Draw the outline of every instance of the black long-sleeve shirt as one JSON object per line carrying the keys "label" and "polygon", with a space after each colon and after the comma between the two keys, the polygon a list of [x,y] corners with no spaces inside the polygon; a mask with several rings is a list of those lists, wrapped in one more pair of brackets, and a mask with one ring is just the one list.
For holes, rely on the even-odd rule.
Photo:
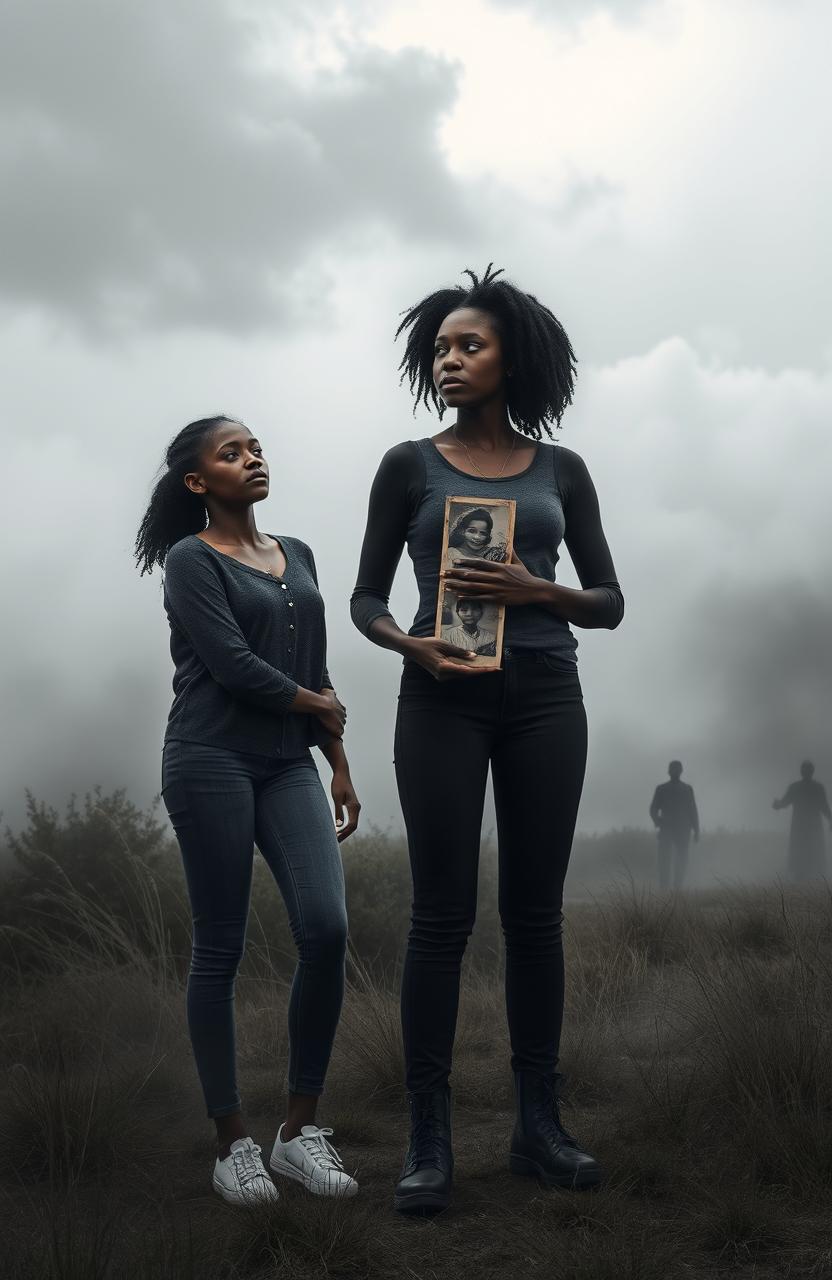
{"label": "black long-sleeve shirt", "polygon": [[[412,559],[420,595],[419,607],[409,634],[421,636],[433,635],[446,497],[515,499],[517,505],[514,544],[517,555],[533,575],[555,582],[559,543],[564,540],[583,588],[598,588],[607,597],[594,625],[615,628],[623,617],[624,601],[601,524],[597,495],[585,464],[576,452],[541,442],[529,467],[519,475],[486,479],[465,473],[447,461],[429,438],[401,443],[384,454],[370,493],[368,520],[351,608],[354,624],[367,636],[378,617],[389,616],[388,601],[394,577],[405,544]],[[507,608],[504,635],[505,647],[542,650],[574,664],[577,643],[566,621],[538,604]]]}
{"label": "black long-sleeve shirt", "polygon": [[164,739],[178,739],[216,745],[260,755],[289,757],[303,754],[310,745],[324,743],[330,739],[315,716],[290,711],[299,686],[317,691],[331,685],[326,668],[326,636],[323,601],[318,590],[314,559],[310,547],[296,538],[279,536],[287,563],[281,579],[229,557],[193,534],[173,545],[165,559],[164,602],[171,629],[170,648],[175,667],[173,682],[174,697]]}

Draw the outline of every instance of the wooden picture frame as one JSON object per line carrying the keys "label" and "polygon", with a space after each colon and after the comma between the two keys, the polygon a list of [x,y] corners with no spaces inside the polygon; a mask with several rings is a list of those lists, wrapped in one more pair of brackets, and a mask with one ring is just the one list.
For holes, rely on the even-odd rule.
{"label": "wooden picture frame", "polygon": [[[447,571],[462,557],[509,561],[513,553],[516,501],[512,499],[482,498],[451,495],[446,499],[440,569]],[[500,670],[502,666],[502,647],[506,606],[487,603],[464,595],[449,587],[440,578],[434,636],[463,647],[481,649],[472,664],[490,670]],[[474,618],[466,602],[480,605],[479,618]],[[476,639],[476,644],[468,642],[468,635]],[[463,604],[463,615],[459,613],[459,604]]]}

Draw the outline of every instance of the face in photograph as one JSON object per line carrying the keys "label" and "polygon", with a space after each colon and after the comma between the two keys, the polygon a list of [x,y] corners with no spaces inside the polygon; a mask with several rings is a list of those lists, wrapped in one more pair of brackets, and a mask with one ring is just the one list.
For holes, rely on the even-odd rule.
{"label": "face in photograph", "polygon": [[492,543],[494,524],[492,513],[485,508],[457,508],[451,506],[451,526],[449,534],[448,561],[451,565],[464,558],[482,558]]}
{"label": "face in photograph", "polygon": [[504,562],[509,559],[508,536],[510,517],[509,508],[503,504],[473,506],[452,503],[449,518],[448,550],[446,560],[446,566],[456,565],[460,560],[479,558],[496,562]]}
{"label": "face in photograph", "polygon": [[456,616],[452,624],[442,626],[442,638],[461,648],[472,650],[479,656],[496,656],[496,616],[492,619],[491,615],[496,613],[493,607],[485,605],[483,601],[468,596],[457,599],[454,612]]}

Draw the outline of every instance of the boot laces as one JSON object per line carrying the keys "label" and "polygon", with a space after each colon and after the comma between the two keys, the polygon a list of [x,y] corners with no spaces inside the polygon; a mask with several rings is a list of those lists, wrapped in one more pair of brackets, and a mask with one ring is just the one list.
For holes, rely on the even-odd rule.
{"label": "boot laces", "polygon": [[321,1168],[331,1171],[344,1172],[344,1167],[342,1160],[337,1151],[327,1139],[334,1134],[333,1128],[319,1128],[316,1134],[301,1137],[300,1141]]}
{"label": "boot laces", "polygon": [[542,1102],[542,1118],[546,1127],[559,1143],[571,1146],[578,1149],[579,1145],[576,1138],[566,1130],[561,1120],[557,1093],[553,1084],[547,1082],[546,1097]]}
{"label": "boot laces", "polygon": [[441,1125],[433,1115],[424,1115],[417,1118],[413,1124],[411,1141],[417,1165],[428,1164],[440,1164],[443,1155],[445,1145],[443,1131]]}

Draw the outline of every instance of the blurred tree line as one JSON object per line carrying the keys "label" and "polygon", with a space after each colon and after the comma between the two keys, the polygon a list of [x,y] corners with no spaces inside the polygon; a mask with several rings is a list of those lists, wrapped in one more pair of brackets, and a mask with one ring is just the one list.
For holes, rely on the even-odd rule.
{"label": "blurred tree line", "polygon": [[[83,904],[115,918],[133,945],[146,954],[163,946],[183,975],[187,968],[191,932],[190,915],[178,848],[159,799],[144,812],[129,800],[124,788],[105,795],[98,787],[79,800],[73,796],[63,814],[27,793],[27,820],[20,832],[5,831],[7,872],[0,877],[0,958],[27,972],[48,969],[62,949],[44,945],[48,941],[70,941],[82,949],[90,931]],[[371,828],[342,846],[352,948],[380,974],[392,973],[403,952],[409,923],[411,878],[404,835]],[[568,886],[573,894],[593,894],[627,878],[650,884],[655,876],[655,837],[647,830],[623,829],[576,838]],[[294,969],[295,951],[280,894],[259,854],[255,860],[246,964],[251,972],[259,963],[288,976]],[[497,903],[497,865],[493,840],[486,834],[481,858],[477,925],[469,949],[470,960],[491,968],[502,952]],[[751,832],[717,832],[703,838],[704,853],[719,859],[719,865],[753,868],[760,865],[760,834]]]}

